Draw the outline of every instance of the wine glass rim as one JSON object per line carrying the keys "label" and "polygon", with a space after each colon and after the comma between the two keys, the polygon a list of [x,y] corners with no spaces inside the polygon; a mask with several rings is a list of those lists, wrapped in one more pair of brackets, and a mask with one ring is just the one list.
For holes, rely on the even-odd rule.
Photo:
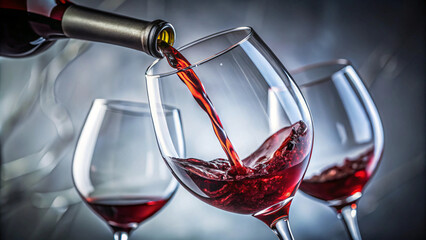
{"label": "wine glass rim", "polygon": [[222,55],[230,51],[249,39],[253,34],[253,28],[248,26],[243,27],[238,27],[229,29],[208,35],[184,45],[184,46],[177,48],[178,52],[186,49],[197,44],[219,36],[234,32],[245,30],[248,30],[248,34],[239,41],[224,49],[203,59],[198,61],[183,69],[170,71],[168,72],[156,74],[149,74],[148,71],[153,68],[156,64],[164,58],[156,59],[147,69],[145,73],[145,77],[150,77],[159,78],[169,76],[186,70],[191,69],[205,63]]}
{"label": "wine glass rim", "polygon": [[[92,106],[99,105],[105,106],[107,109],[116,112],[135,115],[145,115],[150,116],[151,114],[151,110],[149,104],[150,103],[125,100],[105,99],[98,98],[98,99],[93,100]],[[172,106],[162,104],[161,109],[166,113],[172,113],[176,111],[180,111],[178,109]]]}
{"label": "wine glass rim", "polygon": [[339,66],[341,67],[333,71],[331,71],[323,77],[319,77],[314,79],[310,79],[308,82],[300,84],[301,83],[297,83],[296,79],[294,79],[296,82],[299,87],[307,87],[318,84],[324,82],[325,82],[331,79],[330,77],[337,72],[348,66],[352,66],[352,64],[349,60],[345,59],[337,59],[333,60],[321,62],[311,64],[292,70],[289,71],[291,76],[294,78],[298,74],[300,74],[308,71],[325,67],[335,66]]}

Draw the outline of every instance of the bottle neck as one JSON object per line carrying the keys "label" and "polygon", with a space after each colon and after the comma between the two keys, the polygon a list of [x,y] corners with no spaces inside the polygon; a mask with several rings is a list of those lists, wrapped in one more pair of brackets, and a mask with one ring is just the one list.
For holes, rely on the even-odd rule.
{"label": "bottle neck", "polygon": [[174,38],[174,30],[171,24],[161,20],[150,22],[131,18],[74,5],[70,5],[65,11],[63,15],[61,25],[63,33],[66,37],[92,41],[108,43],[138,50],[142,51],[154,57],[161,58],[162,54],[157,47],[157,39],[161,39],[172,45]]}

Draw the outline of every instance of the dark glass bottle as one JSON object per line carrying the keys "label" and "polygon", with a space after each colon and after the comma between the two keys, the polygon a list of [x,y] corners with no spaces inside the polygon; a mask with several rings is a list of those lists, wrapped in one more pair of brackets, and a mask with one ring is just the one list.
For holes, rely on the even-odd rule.
{"label": "dark glass bottle", "polygon": [[32,55],[42,51],[52,45],[56,40],[64,38],[72,38],[114,44],[142,51],[154,57],[160,58],[162,55],[157,46],[158,39],[173,45],[175,33],[171,24],[162,20],[156,20],[151,22],[136,19],[79,6],[64,0],[0,0],[0,56],[13,57],[23,57]]}

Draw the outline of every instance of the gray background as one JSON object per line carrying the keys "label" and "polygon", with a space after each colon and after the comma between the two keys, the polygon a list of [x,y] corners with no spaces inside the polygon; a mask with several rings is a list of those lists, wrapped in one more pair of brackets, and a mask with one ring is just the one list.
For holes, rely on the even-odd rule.
{"label": "gray background", "polygon": [[[312,63],[340,58],[350,59],[359,71],[370,91],[381,115],[385,133],[385,150],[380,168],[369,184],[359,206],[359,225],[364,239],[425,239],[425,93],[424,4],[419,1],[201,1],[128,0],[121,5],[101,5],[103,9],[119,7],[116,12],[143,19],[164,19],[170,21],[178,32],[176,47],[217,31],[239,26],[252,26],[289,70]],[[92,44],[87,50],[78,41],[66,46],[67,41],[60,41],[46,53],[27,59],[0,59],[0,106],[2,167],[1,214],[1,239],[113,239],[107,226],[81,202],[72,187],[70,167],[74,146],[85,116],[94,98],[110,98],[147,101],[143,72],[153,59],[135,51],[103,44]],[[201,202],[181,188],[167,207],[156,216],[139,227],[129,239],[275,239],[273,233],[261,222],[251,217],[224,212]],[[290,214],[291,224],[295,239],[347,239],[343,226],[328,207],[297,192]],[[93,7],[98,6],[100,1],[79,1],[74,2]],[[74,59],[75,51],[80,48],[82,55]],[[65,48],[68,52],[62,57],[59,53]]]}

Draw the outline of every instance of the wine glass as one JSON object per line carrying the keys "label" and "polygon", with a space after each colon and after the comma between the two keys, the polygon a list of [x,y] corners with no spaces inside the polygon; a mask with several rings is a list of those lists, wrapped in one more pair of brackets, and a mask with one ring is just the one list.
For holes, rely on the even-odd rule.
{"label": "wine glass", "polygon": [[[313,131],[309,110],[298,88],[281,63],[255,32],[250,27],[241,27],[217,33],[191,43],[177,50],[170,47],[164,47],[163,52],[168,58],[158,59],[147,69],[146,76],[149,101],[154,124],[154,128],[162,155],[174,175],[185,188],[195,196],[208,204],[227,211],[243,214],[250,214],[266,223],[277,235],[280,239],[292,239],[288,221],[289,207],[309,162],[312,145]],[[185,138],[186,158],[180,157],[169,129],[171,123],[167,121],[167,110],[162,106],[166,104],[174,105],[181,110]],[[181,69],[175,71],[170,65]]]}
{"label": "wine glass", "polygon": [[292,75],[300,87],[309,105],[316,130],[314,148],[311,162],[300,188],[305,193],[323,201],[337,211],[339,218],[342,218],[352,239],[361,239],[356,219],[357,209],[357,201],[361,198],[363,189],[376,170],[382,155],[384,142],[383,129],[379,115],[372,99],[358,74],[348,60],[339,60],[330,62],[316,64],[292,71]]}
{"label": "wine glass", "polygon": [[[136,229],[139,224],[159,211],[171,198],[177,189],[178,183],[172,176],[161,158],[155,138],[148,104],[133,102],[113,100],[95,99],[92,105],[79,138],[74,155],[72,173],[74,184],[81,197],[96,214],[107,222],[114,232],[114,239],[119,240],[127,239],[131,231]],[[175,149],[180,157],[182,156],[184,149],[180,124],[179,110],[163,105],[163,113],[166,120],[170,122],[170,137],[174,139],[176,144]]]}

